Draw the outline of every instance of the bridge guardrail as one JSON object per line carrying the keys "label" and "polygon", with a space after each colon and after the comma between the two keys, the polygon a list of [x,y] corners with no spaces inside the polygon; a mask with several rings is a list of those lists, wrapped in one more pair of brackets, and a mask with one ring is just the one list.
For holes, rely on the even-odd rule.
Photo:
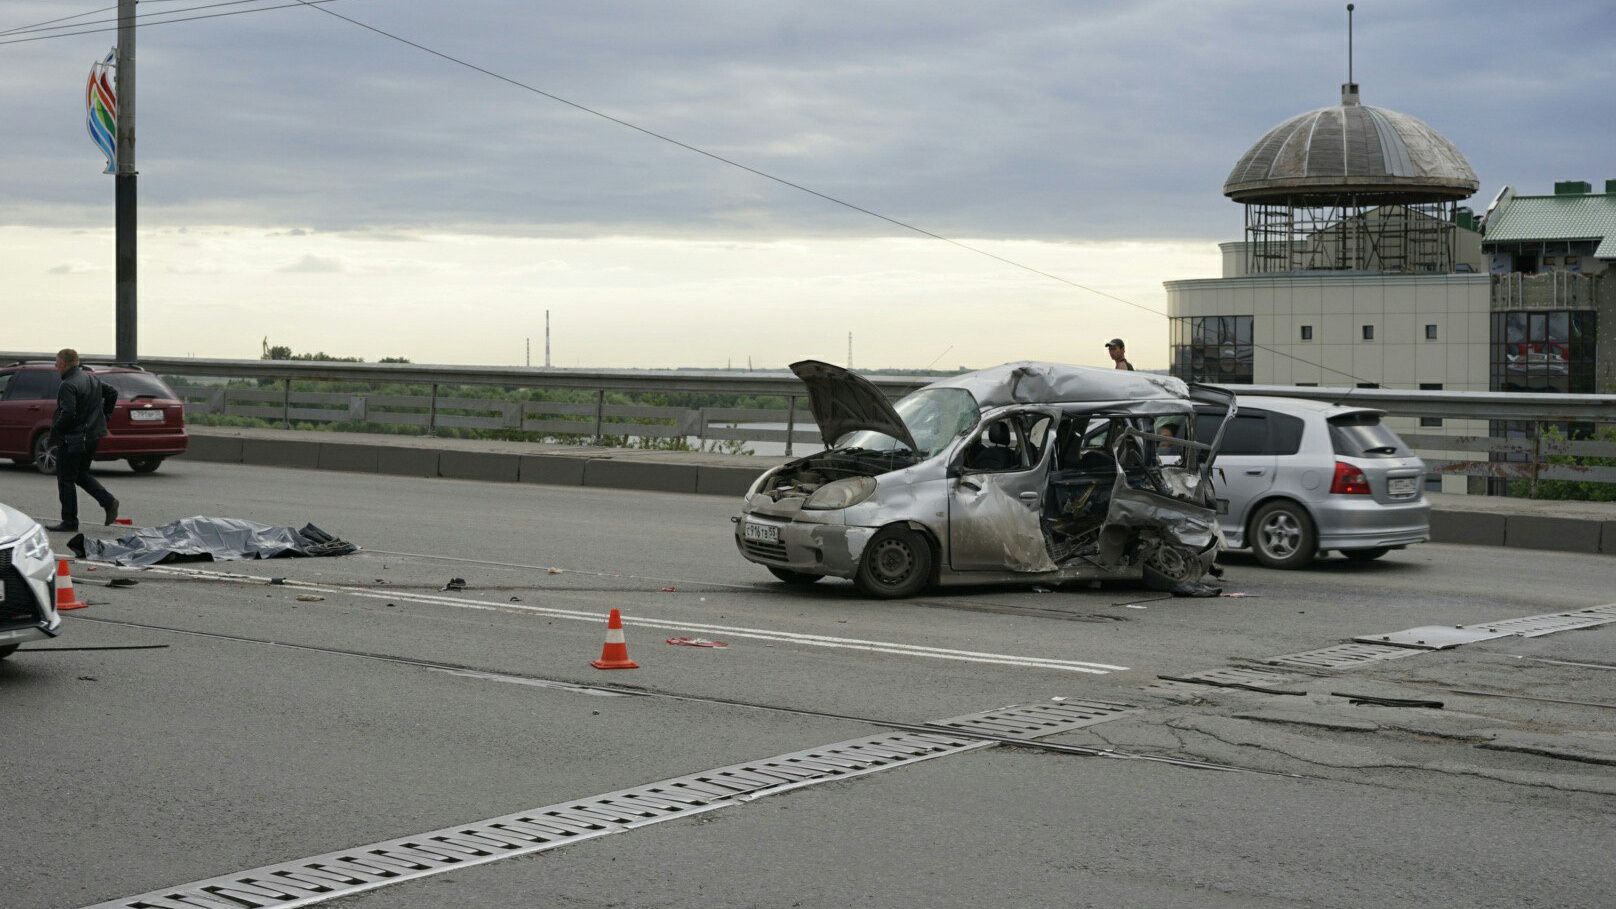
{"label": "bridge guardrail", "polygon": [[[188,417],[219,415],[255,418],[290,426],[298,422],[414,428],[429,436],[441,429],[490,430],[598,442],[607,436],[697,440],[697,444],[762,442],[783,443],[788,456],[798,444],[817,445],[821,441],[806,406],[804,385],[788,371],[612,370],[305,361],[234,360],[150,357],[141,360],[142,367],[165,376],[204,381],[172,383],[186,404]],[[1398,418],[1467,421],[1458,431],[1399,430],[1404,439],[1421,454],[1433,474],[1525,481],[1532,495],[1545,480],[1616,483],[1616,395],[1589,395],[1276,386],[1229,386],[1237,394],[1278,396],[1359,404],[1381,409]],[[690,407],[607,401],[612,392],[625,395],[710,394],[779,397],[787,402],[782,408]],[[469,397],[464,392],[479,387],[558,390],[583,395],[587,400],[521,400]],[[865,374],[892,400],[943,376]],[[420,387],[424,393],[410,394],[376,391],[315,391],[293,387],[294,381]],[[1556,437],[1548,428],[1573,425],[1601,430],[1606,439]],[[230,386],[219,380],[254,380],[278,383],[280,388]],[[52,358],[50,354],[0,353],[0,362]],[[109,362],[110,358],[85,356],[86,362]]]}

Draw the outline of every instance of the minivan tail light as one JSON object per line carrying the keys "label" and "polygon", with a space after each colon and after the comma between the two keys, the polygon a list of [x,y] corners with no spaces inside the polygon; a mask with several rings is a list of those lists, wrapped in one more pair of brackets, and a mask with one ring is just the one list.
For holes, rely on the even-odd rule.
{"label": "minivan tail light", "polygon": [[1330,491],[1333,494],[1372,494],[1367,478],[1359,468],[1345,462],[1338,461],[1335,465],[1334,477]]}

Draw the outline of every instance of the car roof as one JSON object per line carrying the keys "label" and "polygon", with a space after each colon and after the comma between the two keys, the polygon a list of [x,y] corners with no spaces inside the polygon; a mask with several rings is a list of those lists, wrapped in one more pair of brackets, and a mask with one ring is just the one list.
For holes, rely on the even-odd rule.
{"label": "car roof", "polygon": [[967,390],[982,408],[1013,404],[1101,403],[1159,400],[1188,401],[1189,391],[1181,379],[1151,373],[1033,361],[1017,361],[952,377],[930,384],[926,388],[959,388]]}

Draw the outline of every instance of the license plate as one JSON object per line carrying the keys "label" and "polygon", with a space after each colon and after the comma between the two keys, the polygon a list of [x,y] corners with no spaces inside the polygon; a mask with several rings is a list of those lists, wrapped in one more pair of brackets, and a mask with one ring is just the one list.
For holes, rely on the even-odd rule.
{"label": "license plate", "polygon": [[165,422],[165,413],[160,410],[134,410],[129,412],[129,417],[132,422]]}
{"label": "license plate", "polygon": [[743,526],[743,539],[765,542],[779,542],[779,527],[775,526],[746,522]]}
{"label": "license plate", "polygon": [[1388,484],[1388,493],[1394,497],[1406,497],[1415,495],[1418,491],[1419,478],[1390,478]]}

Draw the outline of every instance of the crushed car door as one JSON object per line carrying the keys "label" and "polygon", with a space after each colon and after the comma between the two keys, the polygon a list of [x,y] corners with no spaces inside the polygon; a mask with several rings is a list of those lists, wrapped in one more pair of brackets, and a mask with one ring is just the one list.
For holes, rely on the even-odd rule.
{"label": "crushed car door", "polygon": [[1053,418],[1050,414],[1029,411],[1006,415],[984,423],[966,445],[962,446],[950,468],[948,517],[949,537],[949,565],[953,570],[1046,571],[1055,569],[1049,557],[1040,521],[1047,479]]}

